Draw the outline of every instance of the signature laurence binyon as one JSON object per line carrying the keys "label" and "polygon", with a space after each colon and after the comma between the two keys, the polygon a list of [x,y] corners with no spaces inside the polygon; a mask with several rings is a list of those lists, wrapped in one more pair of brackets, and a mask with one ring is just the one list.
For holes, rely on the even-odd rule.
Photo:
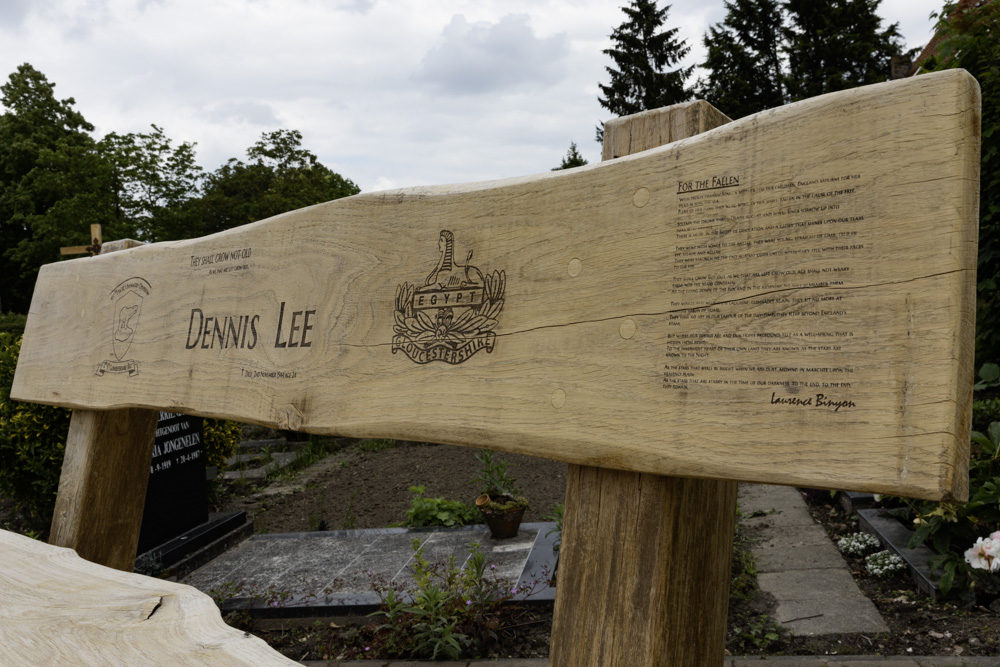
{"label": "signature laurence binyon", "polygon": [[804,407],[828,408],[836,412],[843,408],[847,409],[856,407],[855,401],[849,399],[837,400],[820,393],[808,397],[786,396],[777,396],[776,392],[772,392],[770,400],[770,404],[775,405],[783,405]]}

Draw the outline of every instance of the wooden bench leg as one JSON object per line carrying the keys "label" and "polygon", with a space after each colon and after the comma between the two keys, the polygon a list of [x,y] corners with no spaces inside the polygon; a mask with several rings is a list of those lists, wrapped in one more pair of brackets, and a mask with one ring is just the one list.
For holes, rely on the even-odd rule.
{"label": "wooden bench leg", "polygon": [[570,465],[569,469],[555,611],[549,662],[554,667],[631,667],[652,666],[719,667],[723,662],[737,489],[737,482],[668,477]]}
{"label": "wooden bench leg", "polygon": [[49,540],[49,544],[73,548],[84,559],[119,570],[132,571],[136,555],[158,413],[148,409],[126,409],[106,411],[74,410],[72,415]]}

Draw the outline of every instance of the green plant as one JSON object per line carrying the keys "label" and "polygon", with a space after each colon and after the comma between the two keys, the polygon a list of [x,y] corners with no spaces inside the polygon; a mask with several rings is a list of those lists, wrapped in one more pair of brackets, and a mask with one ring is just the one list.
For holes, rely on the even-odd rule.
{"label": "green plant", "polygon": [[979,381],[973,385],[973,391],[978,391],[993,387],[1000,386],[1000,366],[993,363],[985,363],[980,368],[978,372]]}
{"label": "green plant", "polygon": [[11,313],[0,313],[0,333],[7,333],[15,336],[19,336],[23,335],[26,322],[26,315]]}
{"label": "green plant", "polygon": [[750,541],[743,526],[737,521],[734,537],[731,564],[730,597],[740,599],[750,599],[759,589],[757,577],[758,573],[755,558],[750,548]]}
{"label": "green plant", "polygon": [[448,500],[442,497],[430,498],[424,496],[426,486],[413,486],[409,489],[414,495],[406,512],[406,520],[399,525],[410,527],[438,526],[451,527],[481,523],[481,517],[476,508],[458,500]]}
{"label": "green plant", "polygon": [[394,448],[396,445],[396,441],[391,439],[363,439],[356,443],[355,450],[361,452],[376,452]]}
{"label": "green plant", "polygon": [[955,3],[947,2],[940,13],[935,30],[942,38],[932,56],[921,64],[923,70],[932,71],[961,67],[977,78],[981,93],[981,152],[977,286],[976,356],[980,359],[1000,359],[1000,239],[1000,69],[997,65],[1000,60],[1000,3],[979,0],[957,12]]}
{"label": "green plant", "polygon": [[964,551],[981,534],[1000,530],[1000,422],[992,422],[985,433],[973,432],[970,454],[970,484],[969,501],[965,503],[951,503],[905,499],[906,507],[899,513],[917,527],[910,542],[910,548],[927,542],[938,555],[929,564],[940,573],[939,587],[946,595],[954,586],[965,590],[970,584],[969,567],[964,558]]}
{"label": "green plant", "polygon": [[7,333],[0,333],[0,492],[12,500],[18,513],[31,529],[47,532],[55,502],[71,413],[68,409],[11,400],[10,393],[22,339]]}
{"label": "green plant", "polygon": [[241,439],[242,425],[233,421],[207,418],[204,421],[204,440],[207,465],[221,468],[225,465],[225,461],[232,456],[238,447]]}
{"label": "green plant", "polygon": [[446,608],[449,601],[447,593],[435,584],[427,584],[419,589],[413,605],[405,610],[415,618],[412,627],[414,633],[413,637],[416,644],[412,651],[418,657],[436,660],[440,654],[448,659],[455,660],[459,658],[463,650],[470,642],[468,635],[454,631],[459,619],[449,614]]}
{"label": "green plant", "polygon": [[744,654],[763,653],[767,651],[772,644],[780,640],[780,628],[767,614],[750,614],[736,620],[731,627],[727,643],[731,651]]}
{"label": "green plant", "polygon": [[512,475],[508,474],[508,461],[494,457],[494,451],[484,450],[474,456],[480,464],[477,476],[474,481],[478,484],[480,494],[517,496],[520,492]]}
{"label": "green plant", "polygon": [[989,424],[995,421],[1000,421],[1000,397],[985,399],[978,399],[973,401],[973,408],[972,427],[974,431],[979,431],[983,432],[987,431]]}
{"label": "green plant", "polygon": [[481,464],[474,482],[478,484],[480,497],[477,501],[477,505],[484,514],[502,514],[529,507],[528,501],[522,496],[514,478],[508,471],[508,461],[494,457],[494,451],[484,450],[477,454],[476,458]]}
{"label": "green plant", "polygon": [[385,622],[368,626],[357,637],[357,648],[344,652],[347,658],[358,657],[377,658],[408,657],[457,659],[463,657],[487,657],[497,646],[504,629],[514,625],[522,610],[508,603],[516,597],[532,595],[538,582],[511,587],[498,573],[495,565],[488,563],[480,544],[473,543],[465,565],[458,564],[454,556],[443,562],[429,562],[424,553],[424,544],[414,539],[412,562],[410,568],[414,584],[408,587],[387,584],[372,574],[372,588],[380,597],[381,607],[372,617],[383,617]]}
{"label": "green plant", "polygon": [[565,504],[561,502],[556,504],[552,511],[544,516],[544,519],[555,522],[555,527],[546,533],[546,537],[554,533],[558,533],[559,535],[553,547],[554,550],[559,550],[561,546],[561,535],[563,526],[564,508]]}
{"label": "green plant", "polygon": [[354,528],[357,523],[357,517],[354,511],[354,504],[360,492],[361,491],[355,491],[349,500],[343,516],[342,527],[343,530],[349,530]]}

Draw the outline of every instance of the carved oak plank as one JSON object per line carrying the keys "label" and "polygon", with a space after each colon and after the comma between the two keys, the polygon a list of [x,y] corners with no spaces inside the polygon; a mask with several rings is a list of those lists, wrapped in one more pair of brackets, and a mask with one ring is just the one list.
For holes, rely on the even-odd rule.
{"label": "carved oak plank", "polygon": [[847,91],[764,112],[669,146],[577,170],[493,182],[371,193],[312,207],[216,235],[42,267],[32,304],[13,392],[15,398],[82,408],[152,407],[244,420],[313,432],[418,439],[500,449],[586,465],[661,474],[856,489],[931,498],[963,498],[966,493],[978,190],[978,88],[970,75],[954,71]]}
{"label": "carved oak plank", "polygon": [[107,568],[82,559],[69,549],[47,545],[23,536],[0,530],[0,570],[3,574],[3,584],[0,588],[0,663],[7,665],[283,665],[297,665],[273,650],[260,639],[225,625],[213,600],[192,587]]}

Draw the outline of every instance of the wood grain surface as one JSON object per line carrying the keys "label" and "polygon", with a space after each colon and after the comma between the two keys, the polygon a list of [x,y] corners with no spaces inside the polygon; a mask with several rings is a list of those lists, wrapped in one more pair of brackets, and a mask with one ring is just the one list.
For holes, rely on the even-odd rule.
{"label": "wood grain surface", "polygon": [[646,667],[661,666],[711,667],[723,664],[737,486],[737,482],[675,478],[571,465],[567,479],[566,512],[550,653],[551,667]]}
{"label": "wood grain surface", "polygon": [[137,665],[298,665],[279,654],[260,639],[227,626],[211,598],[192,587],[108,568],[81,559],[70,549],[47,545],[23,536],[0,530],[0,570],[4,578],[0,591],[0,665],[72,665],[133,667]]}
{"label": "wood grain surface", "polygon": [[43,266],[30,311],[13,391],[14,398],[91,409],[143,407],[236,419],[318,433],[392,437],[487,447],[594,466],[675,475],[855,489],[931,498],[966,496],[978,200],[978,88],[968,73],[952,71],[843,92],[764,112],[665,147],[585,168],[493,182],[370,193],[308,208],[204,238]]}
{"label": "wood grain surface", "polygon": [[[50,544],[74,549],[78,555],[92,562],[129,572],[133,571],[140,531],[158,412],[150,409],[124,408],[104,411],[75,409],[71,417],[49,537]],[[140,246],[138,241],[124,239],[103,244],[99,252],[105,254]],[[100,245],[100,225],[91,225],[95,245]]]}
{"label": "wood grain surface", "polygon": [[[551,667],[630,667],[675,665],[715,667],[723,662],[730,581],[730,568],[736,512],[737,482],[726,480],[693,479],[620,471],[570,464],[568,468],[562,546],[550,652]],[[611,120],[604,125],[605,161],[696,135],[732,121],[703,100]]]}
{"label": "wood grain surface", "polygon": [[50,544],[72,548],[84,559],[128,572],[133,572],[142,519],[158,412],[150,409],[130,408],[104,411],[75,409],[72,414],[49,539]]}

